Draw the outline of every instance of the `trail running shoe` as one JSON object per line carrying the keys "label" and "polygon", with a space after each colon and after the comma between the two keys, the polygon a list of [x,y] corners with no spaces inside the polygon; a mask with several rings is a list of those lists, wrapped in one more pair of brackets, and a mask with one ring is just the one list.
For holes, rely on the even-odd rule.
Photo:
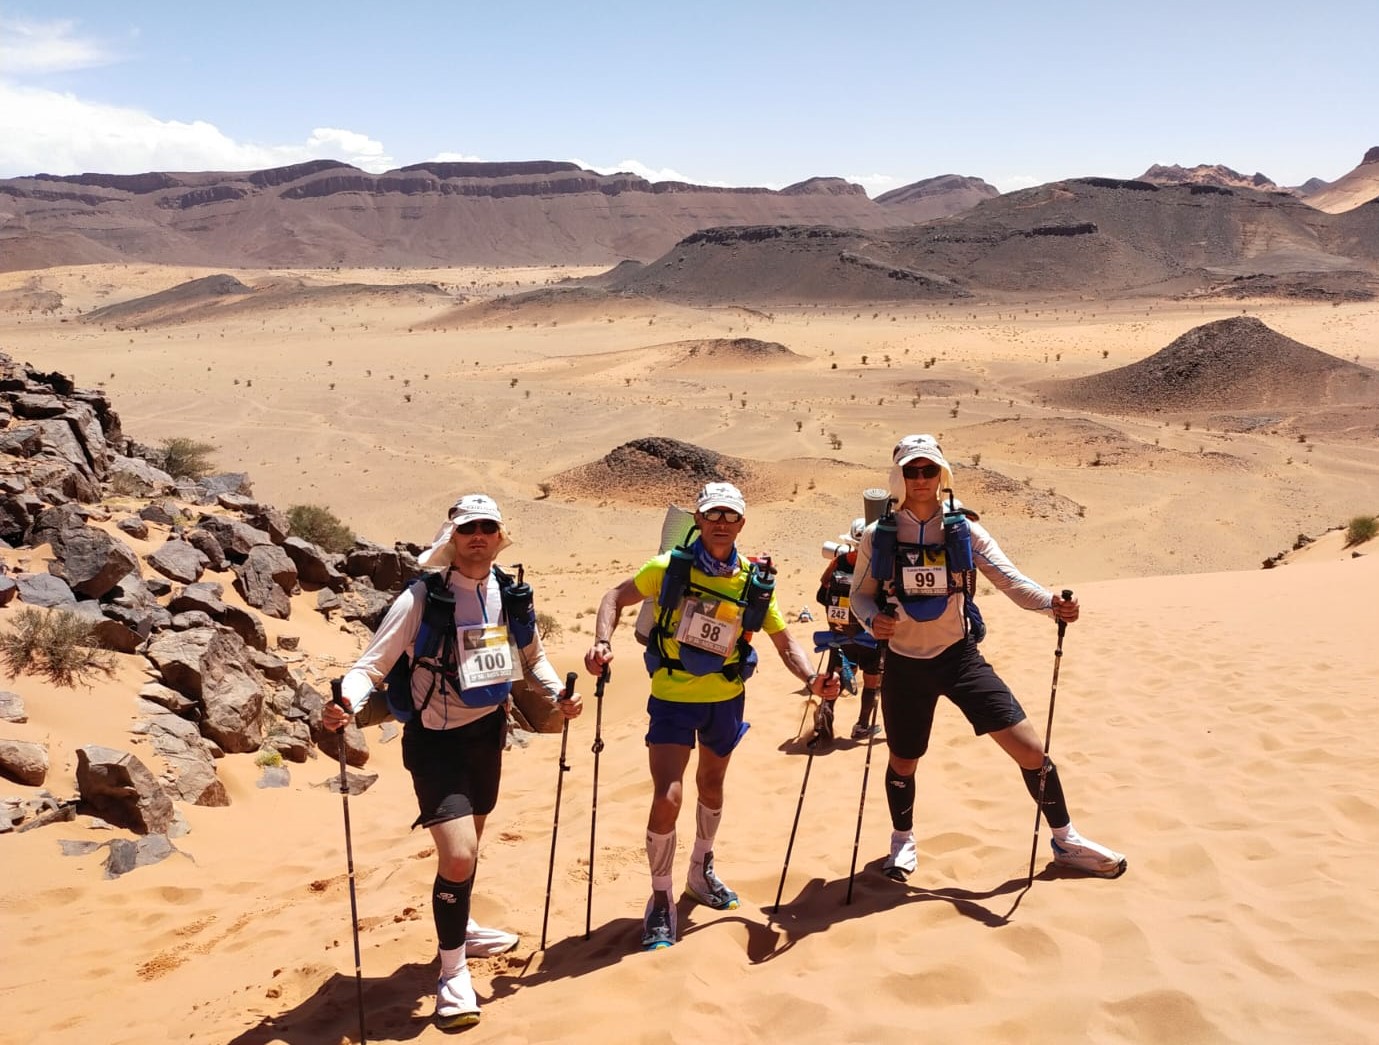
{"label": "trail running shoe", "polygon": [[831,746],[834,739],[834,707],[831,701],[823,701],[816,711],[814,722],[814,732],[807,746],[811,748],[819,747],[825,749]]}
{"label": "trail running shoe", "polygon": [[1075,869],[1091,875],[1106,878],[1117,878],[1126,871],[1128,863],[1124,855],[1079,836],[1061,841],[1056,838],[1050,839],[1056,865]]}
{"label": "trail running shoe", "polygon": [[516,947],[520,939],[519,935],[499,929],[482,927],[472,918],[468,921],[465,939],[466,956],[478,958],[489,957],[505,953]]}
{"label": "trail running shoe", "polygon": [[893,831],[891,841],[889,856],[882,866],[886,876],[897,882],[904,883],[917,867],[917,850],[913,831]]}
{"label": "trail running shoe", "polygon": [[860,722],[853,726],[851,733],[851,739],[856,740],[865,740],[879,734],[882,727],[878,724],[869,724],[864,722]]}
{"label": "trail running shoe", "polygon": [[686,887],[687,892],[699,903],[717,910],[733,910],[739,908],[739,896],[718,878],[713,868],[713,852],[708,852],[702,863],[691,861]]}
{"label": "trail running shoe", "polygon": [[657,896],[654,892],[646,907],[641,944],[644,950],[654,950],[668,948],[676,942],[676,911],[674,906],[664,899],[659,902]]}
{"label": "trail running shoe", "polygon": [[472,1026],[480,1021],[480,1010],[467,965],[462,964],[457,971],[449,976],[442,976],[438,979],[435,1018],[437,1025],[444,1030]]}

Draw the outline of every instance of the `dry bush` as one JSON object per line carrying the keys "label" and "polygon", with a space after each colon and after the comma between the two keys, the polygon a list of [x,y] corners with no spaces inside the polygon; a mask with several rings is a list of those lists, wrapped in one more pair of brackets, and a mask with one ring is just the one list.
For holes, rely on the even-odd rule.
{"label": "dry bush", "polygon": [[212,466],[210,456],[216,449],[213,445],[184,437],[172,437],[162,441],[158,464],[160,468],[174,478],[200,479],[210,473]]}
{"label": "dry bush", "polygon": [[98,675],[110,676],[114,670],[114,658],[107,652],[96,648],[93,643],[94,624],[88,620],[61,610],[46,612],[36,607],[24,607],[15,614],[11,628],[0,633],[0,654],[13,674],[27,673],[43,675],[55,684],[69,687]]}
{"label": "dry bush", "polygon": [[1345,547],[1351,547],[1368,541],[1374,538],[1379,531],[1379,519],[1372,515],[1357,515],[1350,520],[1346,530]]}
{"label": "dry bush", "polygon": [[342,553],[352,549],[356,540],[356,535],[348,526],[328,509],[317,505],[294,505],[288,508],[287,514],[292,534],[315,544],[327,552]]}

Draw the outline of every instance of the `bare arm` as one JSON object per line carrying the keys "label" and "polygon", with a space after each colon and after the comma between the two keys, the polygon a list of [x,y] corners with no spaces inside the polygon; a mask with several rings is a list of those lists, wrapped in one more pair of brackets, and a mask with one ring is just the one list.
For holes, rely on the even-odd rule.
{"label": "bare arm", "polygon": [[599,675],[605,665],[613,659],[611,636],[620,621],[622,610],[644,601],[645,597],[636,586],[634,578],[627,578],[605,594],[599,605],[595,620],[595,639],[585,657],[586,669],[593,675]]}
{"label": "bare arm", "polygon": [[836,673],[822,675],[814,671],[803,648],[788,629],[774,633],[769,636],[788,670],[807,686],[812,694],[827,698],[836,698],[840,692],[841,683]]}

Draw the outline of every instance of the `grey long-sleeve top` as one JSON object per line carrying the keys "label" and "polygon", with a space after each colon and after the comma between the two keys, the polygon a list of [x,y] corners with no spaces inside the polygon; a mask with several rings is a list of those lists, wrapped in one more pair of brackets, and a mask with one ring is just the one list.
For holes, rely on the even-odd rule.
{"label": "grey long-sleeve top", "polygon": [[[964,594],[952,593],[942,614],[932,621],[917,621],[909,617],[893,597],[893,582],[887,581],[884,586],[892,608],[897,614],[897,627],[888,648],[903,656],[918,659],[931,659],[964,638]],[[1053,593],[1021,573],[1002,551],[996,541],[979,523],[969,522],[974,565],[994,586],[1022,608],[1051,614]],[[860,542],[850,595],[852,611],[868,630],[879,609],[878,595],[882,587],[871,575],[872,544],[875,531],[874,523],[866,528]],[[906,508],[896,512],[898,542],[910,544],[943,544],[942,511],[937,511],[928,519],[922,521]]]}
{"label": "grey long-sleeve top", "polygon": [[[353,712],[363,707],[371,690],[382,682],[401,654],[412,652],[421,621],[426,597],[425,581],[416,580],[398,596],[380,624],[370,644],[342,680],[342,694]],[[486,580],[473,580],[452,569],[447,586],[454,595],[456,629],[499,621],[502,617],[501,591],[496,577],[491,570]],[[461,727],[503,707],[501,703],[493,707],[467,707],[449,687],[437,680],[435,691],[420,720],[427,729],[447,729]],[[561,681],[546,656],[538,633],[528,645],[519,650],[524,671],[545,688],[552,701],[562,695]],[[413,672],[413,686],[417,704],[423,699],[432,679],[428,671]]]}

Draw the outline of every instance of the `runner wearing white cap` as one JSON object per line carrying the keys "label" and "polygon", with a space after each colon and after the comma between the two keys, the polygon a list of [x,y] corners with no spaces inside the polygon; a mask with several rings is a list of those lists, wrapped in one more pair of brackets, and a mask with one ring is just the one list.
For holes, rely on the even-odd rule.
{"label": "runner wearing white cap", "polygon": [[[889,642],[880,701],[890,754],[885,787],[893,825],[890,853],[883,867],[888,876],[903,881],[918,865],[913,823],[916,769],[927,749],[938,697],[945,696],[960,708],[977,735],[988,734],[1018,765],[1031,796],[1039,800],[1051,829],[1054,863],[1102,877],[1116,877],[1127,868],[1124,855],[1081,836],[1071,822],[1057,768],[1050,763],[1040,782],[1046,759],[1039,735],[1012,693],[979,652],[969,609],[970,590],[955,584],[947,563],[942,492],[953,488],[953,472],[932,435],[909,435],[894,447],[890,485],[897,502],[892,561],[873,571],[874,556],[879,522],[867,527],[860,542],[851,592],[852,612],[877,639]],[[1077,598],[1066,599],[1021,574],[971,512],[967,513],[972,563],[982,576],[1018,605],[1068,623],[1079,619]]]}
{"label": "runner wearing white cap", "polygon": [[[567,719],[578,716],[582,709],[578,694],[566,695],[533,627],[526,635],[508,617],[503,584],[495,565],[497,554],[512,543],[495,501],[483,494],[468,494],[455,501],[431,546],[417,559],[422,566],[444,571],[444,589],[454,600],[453,664],[442,654],[434,663],[419,660],[411,664],[410,687],[413,709],[402,734],[402,760],[412,777],[420,812],[413,826],[427,826],[434,840],[437,865],[432,901],[440,961],[435,1017],[442,1029],[477,1024],[480,1013],[466,958],[491,956],[514,948],[520,940],[515,933],[479,926],[469,915],[480,841],[485,821],[497,802],[505,737],[507,697],[513,680],[525,673],[541,685]],[[322,712],[326,728],[339,729],[362,707],[404,654],[413,654],[428,602],[428,583],[418,579],[396,598],[369,645],[340,683],[348,710],[331,703]]]}
{"label": "runner wearing white cap", "polygon": [[744,683],[755,667],[756,655],[747,640],[756,628],[767,633],[787,669],[822,699],[838,696],[837,676],[814,673],[805,651],[791,634],[776,602],[771,574],[738,553],[736,542],[746,520],[745,497],[731,482],[710,482],[699,491],[694,519],[700,536],[686,546],[658,556],[605,594],[597,612],[594,643],[584,658],[589,672],[598,675],[613,658],[611,639],[623,609],[656,598],[662,611],[648,644],[646,658],[651,674],[647,744],[653,793],[645,840],[653,890],[644,911],[642,947],[654,951],[676,942],[676,909],[672,896],[676,825],[682,802],[683,778],[691,755],[698,747],[696,829],[686,888],[695,901],[721,911],[739,907],[738,896],[715,874],[713,846],[724,804],[724,782],[731,755],[746,732]]}

